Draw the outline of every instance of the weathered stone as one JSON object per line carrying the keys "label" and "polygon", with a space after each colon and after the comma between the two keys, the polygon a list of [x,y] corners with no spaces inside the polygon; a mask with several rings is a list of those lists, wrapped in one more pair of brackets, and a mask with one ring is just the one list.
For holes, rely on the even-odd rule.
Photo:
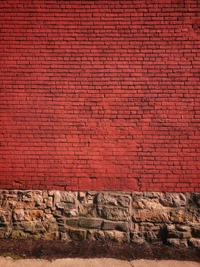
{"label": "weathered stone", "polygon": [[53,232],[49,233],[44,233],[43,238],[43,239],[48,241],[55,240],[59,240],[60,238],[60,233],[58,232]]}
{"label": "weathered stone", "polygon": [[103,224],[102,229],[105,230],[115,230],[125,232],[129,231],[128,230],[128,224],[124,222],[118,222],[108,221],[104,221]]}
{"label": "weathered stone", "polygon": [[157,210],[153,211],[149,210],[139,210],[134,213],[132,218],[134,222],[148,222],[161,223],[165,222],[165,223],[169,222],[169,215],[166,210],[162,209],[164,210]]}
{"label": "weathered stone", "polygon": [[28,220],[35,221],[40,221],[44,219],[44,212],[41,210],[30,210],[27,216],[24,217]]}
{"label": "weathered stone", "polygon": [[80,201],[78,205],[79,212],[80,216],[89,217],[97,217],[96,214],[97,216],[96,209],[96,205],[94,203],[94,196],[91,195],[87,193],[88,194],[85,194],[84,198],[80,198]]}
{"label": "weathered stone", "polygon": [[180,246],[187,246],[187,241],[190,246],[198,247],[200,238],[199,193],[187,193],[183,194],[173,193],[135,192],[131,193],[115,192],[98,192],[94,191],[84,192],[71,192],[28,190],[0,190],[0,238],[12,237],[17,238],[44,238],[48,240],[60,239],[68,241],[71,240],[84,240],[85,238],[93,240],[108,240],[116,242],[130,242],[129,237],[131,237],[131,242],[137,243],[154,242],[160,242],[168,240],[168,244]]}
{"label": "weathered stone", "polygon": [[97,198],[97,201],[99,205],[104,205],[117,206],[121,207],[128,208],[130,207],[131,199],[132,198],[128,195],[117,194],[109,193],[100,193]]}
{"label": "weathered stone", "polygon": [[147,199],[145,198],[150,199],[159,199],[161,195],[161,193],[157,192],[144,192],[143,194],[143,198],[144,198]]}
{"label": "weathered stone", "polygon": [[96,207],[95,205],[91,205],[79,204],[78,208],[79,212],[80,217],[81,216],[88,217],[97,217]]}
{"label": "weathered stone", "polygon": [[105,206],[98,206],[97,211],[99,216],[105,219],[113,221],[129,221],[130,217],[130,210],[128,209],[115,207],[109,206],[111,207]]}
{"label": "weathered stone", "polygon": [[71,241],[71,239],[68,233],[66,232],[62,232],[61,231],[60,236],[61,241]]}
{"label": "weathered stone", "polygon": [[96,240],[104,241],[105,239],[105,235],[103,231],[97,230],[89,230],[88,229],[86,238],[89,240],[95,241]]}
{"label": "weathered stone", "polygon": [[143,235],[144,234],[140,232],[136,232],[132,231],[130,234],[130,239],[131,243],[138,244],[145,244],[147,243]]}
{"label": "weathered stone", "polygon": [[200,207],[200,193],[197,193],[193,195],[193,199],[195,204],[199,207]]}
{"label": "weathered stone", "polygon": [[13,217],[14,221],[23,221],[25,218],[25,214],[24,209],[15,209],[13,212]]}
{"label": "weathered stone", "polygon": [[79,192],[78,197],[79,195],[79,199],[84,199],[86,195],[86,192]]}
{"label": "weathered stone", "polygon": [[[182,223],[190,221],[191,221],[193,220],[189,220],[193,217],[191,215],[189,216],[184,209],[174,209],[176,210],[172,210],[170,213],[170,218],[171,222],[176,223]],[[190,219],[189,218],[190,216]]]}
{"label": "weathered stone", "polygon": [[[54,193],[53,191],[53,198],[54,196],[53,205],[54,209],[56,205],[56,203],[60,202],[61,196],[60,192],[59,191],[55,191]],[[50,194],[49,194],[50,196],[52,195]]]}
{"label": "weathered stone", "polygon": [[8,210],[0,209],[0,224],[6,225],[4,224],[10,223],[11,219],[11,212]]}
{"label": "weathered stone", "polygon": [[89,229],[100,229],[103,221],[102,219],[86,218],[80,218],[78,222],[78,225],[81,227]]}
{"label": "weathered stone", "polygon": [[167,237],[171,239],[172,238],[187,239],[191,238],[191,233],[189,232],[182,232],[175,230],[174,231],[170,231],[167,233]]}
{"label": "weathered stone", "polygon": [[69,229],[68,233],[69,233],[70,238],[75,241],[81,241],[85,240],[86,236],[86,230],[78,229]]}
{"label": "weathered stone", "polygon": [[67,225],[74,227],[78,227],[78,219],[67,219],[66,222]]}
{"label": "weathered stone", "polygon": [[48,197],[45,201],[48,208],[52,208],[53,206],[53,198],[52,197]]}
{"label": "weathered stone", "polygon": [[68,217],[77,217],[78,215],[78,210],[76,209],[68,209],[68,208],[64,210],[64,215]]}
{"label": "weathered stone", "polygon": [[190,244],[188,245],[198,248],[200,248],[200,239],[198,238],[191,238],[188,243]]}
{"label": "weathered stone", "polygon": [[116,231],[105,231],[105,240],[108,240],[114,242],[125,243],[129,242],[129,237],[127,233]]}
{"label": "weathered stone", "polygon": [[167,239],[167,244],[171,246],[180,247],[188,247],[188,245],[187,240],[182,239],[178,239],[171,238]]}
{"label": "weathered stone", "polygon": [[71,192],[61,192],[61,196],[60,201],[63,202],[75,204],[76,198],[76,194]]}
{"label": "weathered stone", "polygon": [[142,209],[155,210],[159,210],[163,209],[163,206],[159,203],[158,199],[143,199],[139,200],[133,201],[133,205],[132,203],[133,209]]}
{"label": "weathered stone", "polygon": [[180,193],[179,194],[177,193],[170,193],[172,194],[167,193],[163,193],[159,199],[161,204],[167,207],[179,207],[186,206],[187,203],[185,195]]}
{"label": "weathered stone", "polygon": [[28,235],[24,232],[19,230],[14,230],[11,234],[11,238],[20,238],[18,239],[22,238],[21,239],[27,238]]}

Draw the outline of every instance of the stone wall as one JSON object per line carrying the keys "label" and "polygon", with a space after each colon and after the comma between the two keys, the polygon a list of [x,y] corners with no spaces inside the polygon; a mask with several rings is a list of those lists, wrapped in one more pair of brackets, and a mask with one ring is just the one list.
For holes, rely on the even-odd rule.
{"label": "stone wall", "polygon": [[131,242],[135,243],[154,242],[183,246],[191,246],[200,247],[200,193],[150,193],[132,192],[128,193],[120,192],[102,192],[90,191],[86,192],[54,191],[42,191],[0,190],[0,238],[27,238],[53,240],[57,239],[71,241],[71,240],[80,241],[85,239],[110,241],[119,242]]}

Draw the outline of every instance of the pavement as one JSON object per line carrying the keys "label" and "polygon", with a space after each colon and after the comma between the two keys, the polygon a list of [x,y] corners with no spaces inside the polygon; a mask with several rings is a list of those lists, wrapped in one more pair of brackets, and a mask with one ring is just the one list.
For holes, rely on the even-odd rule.
{"label": "pavement", "polygon": [[184,261],[164,260],[166,261],[160,260],[139,260],[127,261],[112,259],[84,259],[76,258],[70,259],[72,258],[66,259],[59,259],[51,262],[46,260],[27,259],[19,260],[13,260],[13,259],[9,257],[3,258],[5,257],[0,257],[0,267],[200,267],[200,262]]}

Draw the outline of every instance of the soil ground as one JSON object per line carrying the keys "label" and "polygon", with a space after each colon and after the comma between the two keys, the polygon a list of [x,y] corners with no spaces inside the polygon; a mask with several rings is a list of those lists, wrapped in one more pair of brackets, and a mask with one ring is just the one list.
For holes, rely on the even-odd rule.
{"label": "soil ground", "polygon": [[125,260],[148,259],[166,260],[170,260],[193,261],[200,262],[200,249],[194,248],[188,247],[190,248],[171,247],[163,245],[157,244],[148,245],[128,244],[124,244],[95,241],[85,241],[73,242],[53,241],[21,239],[0,239],[0,256],[9,257],[16,259],[22,259],[31,258],[53,260],[61,258],[109,258]]}

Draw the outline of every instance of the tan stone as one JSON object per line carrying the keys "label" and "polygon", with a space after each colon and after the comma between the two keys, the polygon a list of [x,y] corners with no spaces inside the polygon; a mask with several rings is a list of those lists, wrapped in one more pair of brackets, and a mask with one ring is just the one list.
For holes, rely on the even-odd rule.
{"label": "tan stone", "polygon": [[39,221],[43,220],[44,216],[44,212],[41,210],[30,210],[29,213],[26,218],[27,218],[27,220],[35,221]]}
{"label": "tan stone", "polygon": [[163,209],[161,210],[157,210],[153,211],[149,210],[145,209],[147,210],[140,210],[136,211],[133,215],[133,221],[136,222],[148,222],[161,223],[165,222],[165,223],[169,222],[169,216],[168,211]]}

